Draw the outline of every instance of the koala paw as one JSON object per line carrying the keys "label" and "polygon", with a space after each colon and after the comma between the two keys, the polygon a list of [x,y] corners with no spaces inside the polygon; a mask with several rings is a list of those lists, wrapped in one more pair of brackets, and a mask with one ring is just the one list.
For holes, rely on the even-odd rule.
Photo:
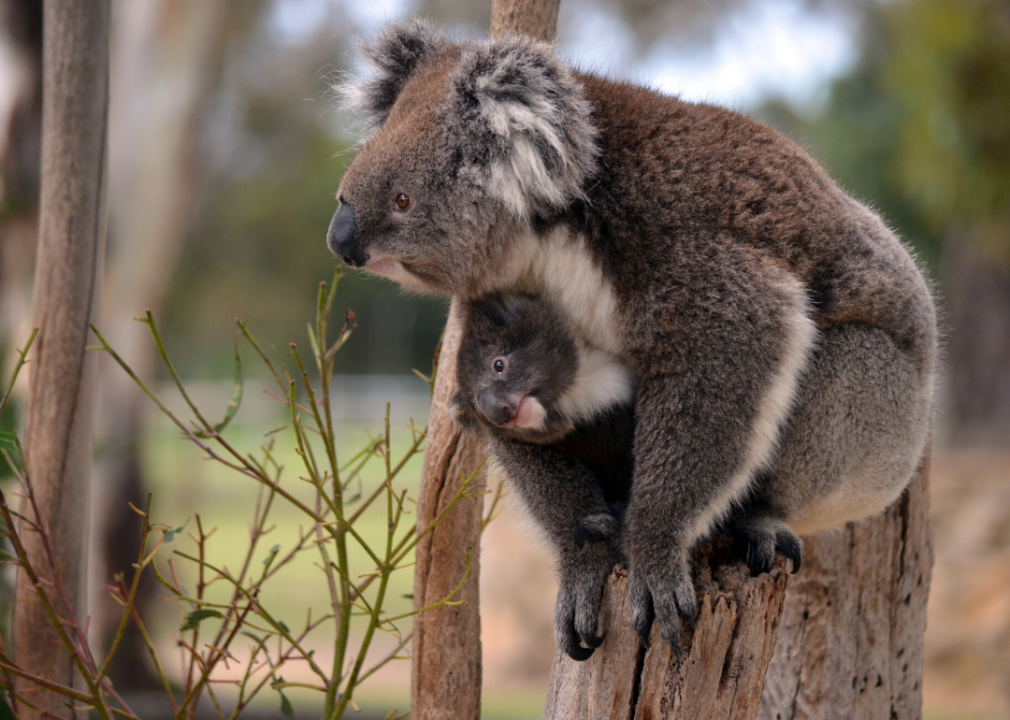
{"label": "koala paw", "polygon": [[629,574],[629,589],[628,600],[632,623],[645,645],[649,644],[649,635],[654,618],[658,621],[662,637],[678,650],[682,630],[681,613],[693,627],[697,610],[697,595],[686,558],[682,557],[668,564],[650,562],[646,565],[639,565],[632,556]]}
{"label": "koala paw", "polygon": [[620,530],[620,522],[617,517],[609,513],[600,513],[585,516],[576,528],[575,537],[576,546],[580,549],[588,542],[597,542],[616,538]]}
{"label": "koala paw", "polygon": [[565,554],[559,561],[559,588],[555,609],[555,631],[557,644],[574,660],[581,661],[588,659],[603,642],[603,634],[597,635],[598,607],[604,584],[615,563],[615,555],[610,543],[589,543],[577,551]]}
{"label": "koala paw", "polygon": [[737,543],[742,546],[743,554],[753,576],[772,571],[777,553],[792,561],[792,573],[797,573],[801,566],[803,545],[801,540],[783,521],[763,518],[739,522],[736,528]]}

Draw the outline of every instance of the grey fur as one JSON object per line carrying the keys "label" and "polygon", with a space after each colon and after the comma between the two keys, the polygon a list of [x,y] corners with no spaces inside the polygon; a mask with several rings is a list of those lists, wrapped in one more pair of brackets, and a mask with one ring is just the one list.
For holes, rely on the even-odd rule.
{"label": "grey fur", "polygon": [[[844,194],[805,152],[767,127],[723,108],[685,102],[636,86],[565,70],[546,46],[527,40],[456,44],[439,38],[393,85],[400,88],[382,123],[347,170],[337,196],[342,202],[328,236],[331,248],[351,264],[391,278],[411,289],[477,299],[497,292],[528,291],[552,303],[577,341],[606,352],[637,373],[634,484],[625,519],[623,546],[629,560],[631,617],[638,631],[647,633],[654,612],[666,640],[678,639],[681,613],[692,616],[697,602],[686,559],[692,545],[741,505],[749,509],[741,521],[759,555],[767,556],[770,533],[785,552],[793,538],[779,537],[780,521],[811,529],[880,511],[903,490],[922,454],[929,432],[936,368],[936,318],[929,288],[905,247],[874,213]],[[458,99],[461,86],[473,88],[477,107],[515,106],[533,119],[522,128],[505,122],[497,136],[486,124],[498,111],[462,124]],[[476,75],[491,78],[508,67],[509,82],[470,82],[479,66],[467,58],[484,58],[491,66]],[[580,578],[561,593],[580,598],[591,596],[593,579]],[[833,505],[816,505],[820,516],[795,518],[811,507],[810,496],[837,498]],[[398,193],[412,198],[408,211],[392,208]],[[559,128],[560,145],[544,140],[546,127]],[[513,161],[531,148],[540,155],[536,163]],[[546,176],[526,176],[538,162]],[[428,38],[428,29],[403,31]]]}
{"label": "grey fur", "polygon": [[[620,555],[620,519],[632,479],[633,406],[634,384],[629,384],[623,398],[608,399],[601,409],[568,414],[559,400],[578,383],[586,365],[580,361],[580,349],[568,329],[547,303],[525,296],[510,295],[466,303],[463,314],[463,332],[457,366],[458,391],[452,403],[456,422],[485,436],[492,457],[509,482],[526,513],[542,528],[556,553],[559,588],[555,613],[557,644],[576,660],[586,660],[603,639],[597,635],[597,606],[604,581]],[[510,425],[522,400],[533,398],[546,409],[546,423],[539,429],[520,429]],[[502,405],[512,409],[503,414],[498,410]]]}

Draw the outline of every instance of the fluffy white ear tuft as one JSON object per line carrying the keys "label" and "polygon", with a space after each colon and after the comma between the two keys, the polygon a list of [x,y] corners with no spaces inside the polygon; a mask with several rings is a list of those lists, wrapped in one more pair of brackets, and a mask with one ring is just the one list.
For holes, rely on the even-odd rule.
{"label": "fluffy white ear tuft", "polygon": [[361,79],[352,79],[334,88],[346,104],[366,125],[369,131],[374,131],[384,122],[404,85],[419,64],[447,43],[446,38],[425,21],[415,20],[387,25],[372,42],[361,44],[359,52],[371,71],[368,77]]}
{"label": "fluffy white ear tuft", "polygon": [[591,107],[570,70],[554,55],[551,46],[524,38],[515,37],[465,47],[461,60],[453,74],[450,121],[457,122],[458,137],[463,138],[463,169],[519,217],[543,207],[562,208],[583,194],[583,184],[594,173],[599,152],[597,131],[591,120]]}

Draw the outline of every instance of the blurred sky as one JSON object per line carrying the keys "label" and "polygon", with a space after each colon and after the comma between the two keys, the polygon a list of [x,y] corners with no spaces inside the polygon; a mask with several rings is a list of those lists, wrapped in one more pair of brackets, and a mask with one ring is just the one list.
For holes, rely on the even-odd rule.
{"label": "blurred sky", "polygon": [[[850,70],[857,57],[857,30],[849,17],[829,10],[813,10],[799,0],[753,0],[737,13],[731,13],[715,32],[712,42],[685,47],[683,43],[658,42],[653,51],[640,58],[634,32],[613,15],[611,9],[589,2],[561,2],[558,43],[561,50],[582,66],[612,76],[636,80],[691,100],[704,100],[735,108],[748,108],[769,97],[784,97],[796,105],[816,107],[825,96],[828,81]],[[327,18],[334,4],[354,24],[353,33],[368,36],[383,22],[408,17],[416,11],[417,3],[410,0],[279,0],[273,4],[270,21],[279,42],[296,44],[306,41]],[[465,33],[468,28],[454,28]]]}

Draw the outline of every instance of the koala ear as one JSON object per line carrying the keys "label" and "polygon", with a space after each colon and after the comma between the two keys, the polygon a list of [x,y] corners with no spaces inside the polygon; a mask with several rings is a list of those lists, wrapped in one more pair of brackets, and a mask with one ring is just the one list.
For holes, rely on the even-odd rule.
{"label": "koala ear", "polygon": [[384,122],[404,85],[419,64],[447,43],[446,38],[420,19],[386,26],[372,42],[362,44],[359,49],[361,55],[372,71],[371,77],[351,81],[339,87],[338,91],[352,110],[357,115],[374,131]]}
{"label": "koala ear", "polygon": [[514,36],[498,41],[467,46],[453,75],[449,116],[459,123],[457,130],[463,139],[464,170],[519,217],[543,207],[563,207],[584,194],[582,185],[594,173],[598,154],[597,131],[591,120],[591,107],[570,70],[555,56],[550,45]]}

